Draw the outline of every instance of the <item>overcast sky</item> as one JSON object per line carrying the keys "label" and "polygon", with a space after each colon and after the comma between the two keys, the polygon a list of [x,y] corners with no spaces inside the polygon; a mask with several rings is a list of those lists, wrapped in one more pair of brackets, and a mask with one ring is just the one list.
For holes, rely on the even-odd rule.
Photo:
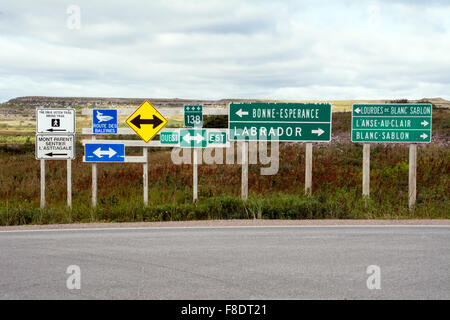
{"label": "overcast sky", "polygon": [[[209,99],[232,98],[323,99],[357,99],[442,97],[450,100],[450,0],[434,1],[380,1],[345,0],[341,1],[254,1],[232,0],[178,1],[174,0],[128,1],[38,1],[2,0],[0,4],[0,101],[25,95],[161,98],[192,98]],[[78,19],[76,7],[80,10],[80,28],[76,28]]]}

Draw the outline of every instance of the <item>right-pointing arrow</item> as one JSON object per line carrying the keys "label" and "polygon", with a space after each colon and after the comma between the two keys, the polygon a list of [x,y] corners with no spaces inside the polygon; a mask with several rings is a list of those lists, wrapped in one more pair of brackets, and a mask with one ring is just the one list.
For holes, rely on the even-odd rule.
{"label": "right-pointing arrow", "polygon": [[316,129],[318,130],[312,130],[313,135],[314,134],[317,134],[318,136],[322,135],[325,131],[320,128]]}
{"label": "right-pointing arrow", "polygon": [[429,123],[425,120],[420,123],[424,126],[427,126]]}
{"label": "right-pointing arrow", "polygon": [[425,139],[429,136],[428,135],[424,133],[421,135],[419,136],[423,139]]}

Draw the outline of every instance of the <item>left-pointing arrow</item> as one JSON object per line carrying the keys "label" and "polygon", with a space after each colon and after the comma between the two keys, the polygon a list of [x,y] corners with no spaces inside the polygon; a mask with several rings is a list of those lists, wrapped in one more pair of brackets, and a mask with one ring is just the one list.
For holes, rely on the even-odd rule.
{"label": "left-pointing arrow", "polygon": [[149,124],[153,125],[153,128],[157,128],[159,125],[163,123],[163,121],[155,115],[154,114],[152,119],[141,119],[141,115],[138,115],[130,121],[133,125],[140,129],[142,124]]}
{"label": "left-pointing arrow", "polygon": [[63,129],[57,129],[49,128],[51,129],[47,129],[47,131],[52,132],[63,132],[67,130]]}
{"label": "left-pointing arrow", "polygon": [[55,153],[51,152],[44,155],[52,157],[55,156],[67,156],[67,154],[65,153]]}

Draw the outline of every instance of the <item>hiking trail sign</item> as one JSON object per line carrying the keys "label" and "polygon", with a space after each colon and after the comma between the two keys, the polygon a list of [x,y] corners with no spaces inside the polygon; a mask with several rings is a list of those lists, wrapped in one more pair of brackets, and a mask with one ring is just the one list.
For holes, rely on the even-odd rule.
{"label": "hiking trail sign", "polygon": [[185,105],[184,108],[184,126],[190,128],[201,128],[203,125],[203,114],[202,105]]}
{"label": "hiking trail sign", "polygon": [[354,104],[352,108],[352,142],[406,143],[429,143],[431,139],[432,113],[432,104]]}
{"label": "hiking trail sign", "polygon": [[268,141],[273,140],[289,142],[290,141],[316,141],[329,142],[331,138],[331,104],[325,103],[318,104],[312,103],[276,103],[254,102],[245,102],[243,103],[230,103],[228,120],[229,138],[230,141],[245,141],[249,140],[260,141]]}
{"label": "hiking trail sign", "polygon": [[154,137],[168,122],[149,101],[145,100],[135,112],[130,115],[126,121],[129,127],[134,130],[141,139],[147,143],[149,141],[154,138]]}
{"label": "hiking trail sign", "polygon": [[75,134],[75,111],[73,108],[61,109],[48,109],[36,108],[36,133],[57,134]]}

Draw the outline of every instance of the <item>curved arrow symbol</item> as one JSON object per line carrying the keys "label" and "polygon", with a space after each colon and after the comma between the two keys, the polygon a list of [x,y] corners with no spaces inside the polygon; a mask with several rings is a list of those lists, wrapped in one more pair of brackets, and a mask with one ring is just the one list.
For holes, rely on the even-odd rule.
{"label": "curved arrow symbol", "polygon": [[141,115],[137,115],[136,117],[129,121],[133,124],[133,125],[140,129],[141,127],[141,125],[148,124],[154,125],[153,126],[154,129],[164,122],[154,114],[152,119],[141,119]]}

